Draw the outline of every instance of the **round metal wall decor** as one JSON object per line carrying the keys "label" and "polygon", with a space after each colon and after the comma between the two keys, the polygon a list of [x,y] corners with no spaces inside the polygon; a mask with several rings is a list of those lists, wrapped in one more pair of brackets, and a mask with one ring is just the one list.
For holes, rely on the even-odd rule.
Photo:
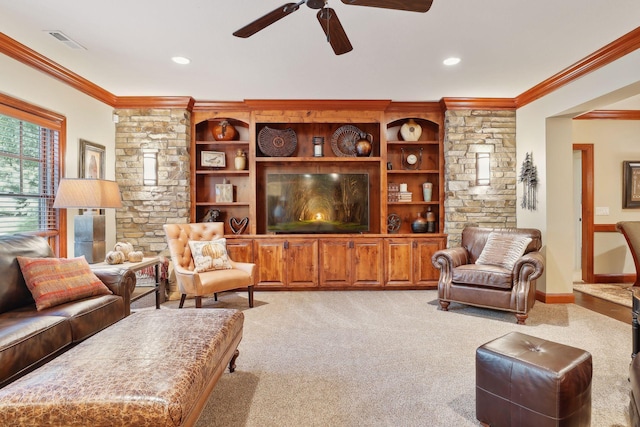
{"label": "round metal wall decor", "polygon": [[266,126],[258,133],[258,145],[262,153],[268,156],[275,157],[288,157],[293,154],[297,146],[297,135],[293,129],[289,128],[282,130],[270,128]]}
{"label": "round metal wall decor", "polygon": [[394,213],[392,213],[388,215],[387,220],[387,228],[389,232],[393,233],[397,232],[400,228],[401,224],[401,219],[399,215]]}

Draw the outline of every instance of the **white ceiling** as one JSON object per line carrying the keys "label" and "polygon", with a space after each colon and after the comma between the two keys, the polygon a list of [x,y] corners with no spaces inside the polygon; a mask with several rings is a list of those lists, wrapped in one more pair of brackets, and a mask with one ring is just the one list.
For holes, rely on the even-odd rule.
{"label": "white ceiling", "polygon": [[[431,10],[424,14],[346,5],[338,0],[330,0],[329,6],[334,8],[354,47],[352,52],[339,56],[334,55],[315,16],[316,11],[302,5],[298,11],[247,39],[232,37],[234,31],[283,4],[284,0],[133,0],[86,1],[68,0],[0,0],[0,31],[33,49],[117,96],[191,96],[197,100],[294,99],[390,99],[398,101],[429,101],[447,97],[514,97],[639,26],[640,0],[434,0]],[[44,31],[58,29],[87,49],[74,51]],[[176,55],[187,56],[193,62],[186,66],[175,65],[169,58]],[[460,56],[463,62],[454,67],[445,67],[441,61],[450,56]]]}

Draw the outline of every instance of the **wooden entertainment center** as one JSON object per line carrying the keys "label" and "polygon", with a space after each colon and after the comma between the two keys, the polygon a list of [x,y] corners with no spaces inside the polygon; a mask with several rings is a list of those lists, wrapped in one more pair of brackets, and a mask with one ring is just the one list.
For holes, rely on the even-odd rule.
{"label": "wooden entertainment center", "polygon": [[[436,287],[440,272],[431,265],[431,254],[447,245],[444,227],[444,175],[443,142],[444,114],[438,102],[420,102],[304,100],[247,100],[242,102],[197,102],[192,111],[191,148],[191,222],[200,222],[212,208],[221,212],[219,220],[224,221],[228,249],[233,260],[256,263],[258,270],[257,289],[415,289]],[[367,174],[369,181],[369,231],[360,233],[312,234],[275,234],[267,230],[267,176],[272,173],[344,174],[348,173]],[[297,143],[291,155],[281,157],[265,155],[259,144],[259,134],[266,127],[279,131],[294,132]],[[342,148],[336,134],[348,124],[372,136],[372,153],[364,158]],[[435,231],[428,233],[413,233],[411,225],[420,213],[424,217],[428,209],[435,215]],[[225,120],[238,132],[232,141],[216,141],[211,130]],[[404,141],[399,128],[411,119],[421,127],[422,133],[417,141]],[[389,200],[388,188],[404,183],[412,196],[410,201]],[[216,184],[232,184],[233,198],[216,197]],[[236,171],[233,160],[239,149],[247,156],[246,169]],[[210,166],[202,161],[204,151],[206,157],[219,159],[224,152],[225,166]],[[314,137],[324,137],[323,156],[314,156]],[[431,201],[424,201],[422,186],[426,181],[432,184]],[[235,235],[245,219],[249,221],[243,231]],[[274,140],[274,144],[291,144],[291,140]]]}

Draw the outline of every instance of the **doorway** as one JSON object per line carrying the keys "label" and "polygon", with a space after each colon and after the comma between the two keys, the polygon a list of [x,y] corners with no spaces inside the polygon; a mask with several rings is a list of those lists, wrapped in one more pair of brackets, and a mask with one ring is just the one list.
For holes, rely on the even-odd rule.
{"label": "doorway", "polygon": [[[579,256],[576,254],[576,262],[574,267],[574,271],[581,271],[581,280],[586,283],[594,283],[594,255],[593,251],[594,219],[594,148],[593,144],[573,144],[574,155],[573,156],[574,178],[574,210],[576,210],[576,234],[577,238],[576,251],[579,251]],[[579,176],[576,169],[579,168]]]}

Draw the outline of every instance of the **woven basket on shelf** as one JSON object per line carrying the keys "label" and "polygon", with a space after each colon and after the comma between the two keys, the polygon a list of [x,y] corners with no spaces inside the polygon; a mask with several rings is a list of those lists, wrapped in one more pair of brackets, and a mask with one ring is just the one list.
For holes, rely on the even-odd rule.
{"label": "woven basket on shelf", "polygon": [[334,132],[331,139],[331,148],[335,155],[339,157],[352,157],[356,156],[356,142],[360,140],[363,132],[355,126],[351,125],[343,125]]}
{"label": "woven basket on shelf", "polygon": [[294,130],[289,128],[282,130],[269,128],[265,126],[258,134],[258,145],[262,153],[268,156],[275,157],[287,157],[293,154],[297,146],[297,136]]}

